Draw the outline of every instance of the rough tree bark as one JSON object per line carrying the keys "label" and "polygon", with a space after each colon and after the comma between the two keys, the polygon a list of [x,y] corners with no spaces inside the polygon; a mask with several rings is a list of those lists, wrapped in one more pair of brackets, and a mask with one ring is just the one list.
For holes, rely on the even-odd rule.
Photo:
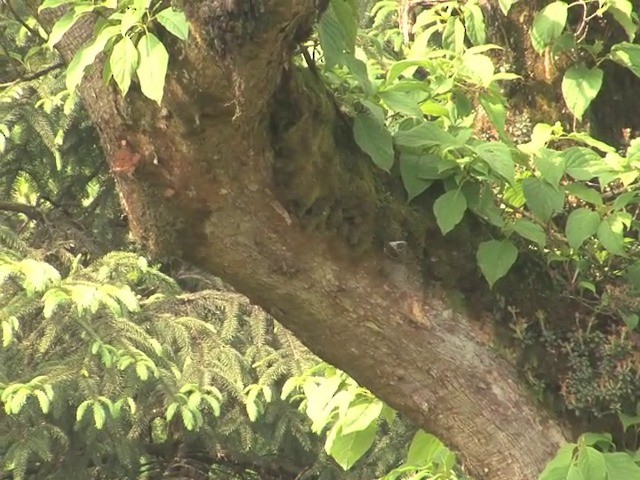
{"label": "rough tree bark", "polygon": [[[479,479],[534,480],[565,438],[562,428],[543,411],[518,377],[513,367],[496,353],[489,327],[491,297],[475,269],[474,246],[486,232],[469,217],[457,233],[442,239],[430,214],[431,199],[422,197],[412,208],[406,207],[395,179],[375,168],[353,143],[348,119],[342,117],[319,80],[310,72],[294,67],[291,60],[298,42],[307,36],[319,10],[313,0],[276,0],[266,3],[191,0],[184,3],[192,29],[187,46],[165,37],[170,53],[170,72],[161,109],[134,91],[123,100],[114,88],[103,86],[99,66],[85,78],[81,90],[85,105],[99,132],[103,149],[118,181],[120,194],[134,233],[149,250],[166,258],[180,257],[219,275],[268,311],[318,355],[341,368],[388,403],[459,451],[469,473]],[[67,62],[93,31],[89,18],[58,45]],[[385,241],[408,240],[416,265],[390,262],[382,251]],[[467,300],[467,310],[456,307],[450,292],[461,292]],[[422,279],[412,274],[415,265],[421,267]]]}

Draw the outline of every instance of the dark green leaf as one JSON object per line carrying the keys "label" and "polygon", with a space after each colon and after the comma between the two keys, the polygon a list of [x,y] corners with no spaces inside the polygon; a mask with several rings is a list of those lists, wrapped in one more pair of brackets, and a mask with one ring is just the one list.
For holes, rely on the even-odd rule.
{"label": "dark green leaf", "polygon": [[356,142],[363,151],[369,155],[377,166],[387,171],[392,167],[394,160],[393,142],[392,137],[385,124],[380,122],[370,110],[358,113],[354,121],[354,134]]}
{"label": "dark green leaf", "polygon": [[534,158],[534,163],[542,175],[543,178],[553,186],[557,187],[565,171],[565,160],[557,151],[545,148],[540,148]]}
{"label": "dark green leaf", "polygon": [[546,234],[543,228],[539,225],[528,220],[524,219],[518,219],[513,223],[512,227],[516,233],[525,238],[537,244],[541,247],[545,246],[547,238]]}
{"label": "dark green leaf", "polygon": [[444,235],[453,229],[461,220],[467,208],[467,204],[464,194],[458,190],[452,190],[440,196],[434,203],[433,209],[435,214],[438,225]]}
{"label": "dark green leaf", "polygon": [[546,181],[537,178],[531,177],[523,180],[522,185],[524,195],[527,205],[534,215],[542,221],[546,222],[555,214],[561,211],[564,206],[564,193],[558,190]]}
{"label": "dark green leaf", "polygon": [[582,64],[569,68],[566,72],[563,78],[562,85],[562,94],[569,109],[578,120],[582,120],[583,114],[601,89],[603,78],[603,72],[600,68],[596,67],[590,69]]}
{"label": "dark green leaf", "polygon": [[479,247],[476,255],[478,264],[482,272],[490,287],[492,287],[498,279],[502,278],[507,273],[518,257],[518,251],[515,245],[511,242],[507,240],[497,241],[499,240],[493,240],[482,242]]}
{"label": "dark green leaf", "polygon": [[427,154],[425,155],[402,155],[400,158],[400,170],[403,183],[408,194],[408,200],[410,201],[428,188],[432,184],[434,179],[440,179],[448,177],[450,173],[444,173],[439,171],[438,164],[440,158],[434,155]]}
{"label": "dark green leaf", "polygon": [[574,211],[568,216],[566,227],[566,235],[570,246],[575,249],[580,247],[584,241],[596,233],[600,224],[600,216],[595,212],[586,208],[580,208]]}
{"label": "dark green leaf", "polygon": [[441,145],[446,146],[457,145],[455,138],[449,133],[445,131],[432,122],[425,122],[420,125],[409,130],[397,132],[394,136],[395,142],[399,145],[407,147],[423,147]]}
{"label": "dark green leaf", "polygon": [[511,184],[513,184],[515,179],[515,168],[510,148],[502,142],[487,142],[480,144],[474,148],[476,152],[491,168],[495,172]]}
{"label": "dark green leaf", "polygon": [[610,219],[605,219],[601,222],[596,235],[606,250],[615,255],[625,256],[624,245],[624,237],[622,233],[613,229],[611,224]]}
{"label": "dark green leaf", "polygon": [[506,116],[506,110],[503,97],[499,93],[491,91],[482,91],[479,96],[479,101],[485,112],[503,140],[507,138],[505,130]]}

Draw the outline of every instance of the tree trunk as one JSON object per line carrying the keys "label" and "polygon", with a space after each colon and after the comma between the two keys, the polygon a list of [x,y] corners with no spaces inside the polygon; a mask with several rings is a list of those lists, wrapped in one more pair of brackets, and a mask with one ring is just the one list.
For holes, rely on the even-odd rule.
{"label": "tree trunk", "polygon": [[[230,3],[184,1],[192,32],[186,46],[164,37],[170,53],[170,68],[162,109],[133,91],[123,100],[114,88],[103,86],[99,66],[85,78],[81,91],[85,105],[98,130],[104,151],[117,179],[121,197],[135,235],[151,251],[165,258],[177,257],[193,262],[220,276],[272,314],[319,356],[344,370],[379,397],[460,452],[468,472],[480,480],[534,480],[566,438],[558,423],[549,418],[519,379],[513,367],[495,352],[487,311],[492,299],[475,267],[475,245],[485,233],[472,219],[467,219],[457,233],[442,239],[432,218],[429,198],[414,207],[406,206],[396,180],[375,168],[353,143],[349,121],[340,114],[319,79],[308,70],[296,69],[291,61],[297,42],[306,37],[318,13],[312,0],[278,0],[244,9]],[[88,20],[58,45],[67,62],[92,32]],[[388,241],[408,241],[416,264],[391,261],[382,251]],[[451,291],[462,292],[472,303],[465,312],[455,306]],[[419,265],[423,279],[413,275]]]}

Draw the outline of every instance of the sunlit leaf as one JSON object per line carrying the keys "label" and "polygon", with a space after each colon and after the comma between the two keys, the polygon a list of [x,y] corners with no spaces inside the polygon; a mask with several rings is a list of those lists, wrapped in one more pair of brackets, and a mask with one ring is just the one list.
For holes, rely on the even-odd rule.
{"label": "sunlit leaf", "polygon": [[532,27],[530,33],[532,44],[535,50],[540,53],[549,45],[561,35],[566,24],[568,11],[568,6],[566,2],[562,1],[556,1],[547,5],[535,15]]}
{"label": "sunlit leaf", "polygon": [[137,47],[140,57],[139,65],[136,72],[139,80],[141,89],[144,95],[160,104],[163,94],[168,63],[168,53],[166,49],[156,36],[151,33],[147,33],[140,40]]}

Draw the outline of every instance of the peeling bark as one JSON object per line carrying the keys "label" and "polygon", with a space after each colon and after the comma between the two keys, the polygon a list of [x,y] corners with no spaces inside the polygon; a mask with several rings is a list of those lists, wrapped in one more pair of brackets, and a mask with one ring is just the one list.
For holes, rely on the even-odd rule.
{"label": "peeling bark", "polygon": [[[81,92],[111,166],[134,233],[149,250],[165,258],[178,257],[191,261],[223,278],[269,312],[318,355],[343,369],[393,407],[459,451],[469,473],[479,479],[514,480],[535,478],[565,439],[562,428],[540,408],[510,365],[494,351],[492,337],[482,325],[490,317],[476,305],[467,314],[457,310],[446,290],[453,289],[488,299],[486,289],[479,284],[472,251],[483,231],[468,218],[457,237],[443,239],[434,227],[428,201],[411,208],[404,205],[393,178],[376,170],[352,142],[349,120],[342,117],[319,82],[308,73],[298,71],[290,62],[297,42],[306,35],[317,15],[317,8],[311,0],[279,0],[239,12],[235,5],[206,1],[184,2],[193,29],[187,47],[165,38],[172,57],[162,109],[133,91],[123,100],[114,88],[103,86],[99,67],[84,80]],[[414,264],[391,263],[381,250],[384,241],[408,239],[415,259]],[[67,62],[92,31],[89,20],[58,45]],[[240,22],[247,28],[237,29],[224,27]],[[423,279],[411,274],[421,267]]]}

